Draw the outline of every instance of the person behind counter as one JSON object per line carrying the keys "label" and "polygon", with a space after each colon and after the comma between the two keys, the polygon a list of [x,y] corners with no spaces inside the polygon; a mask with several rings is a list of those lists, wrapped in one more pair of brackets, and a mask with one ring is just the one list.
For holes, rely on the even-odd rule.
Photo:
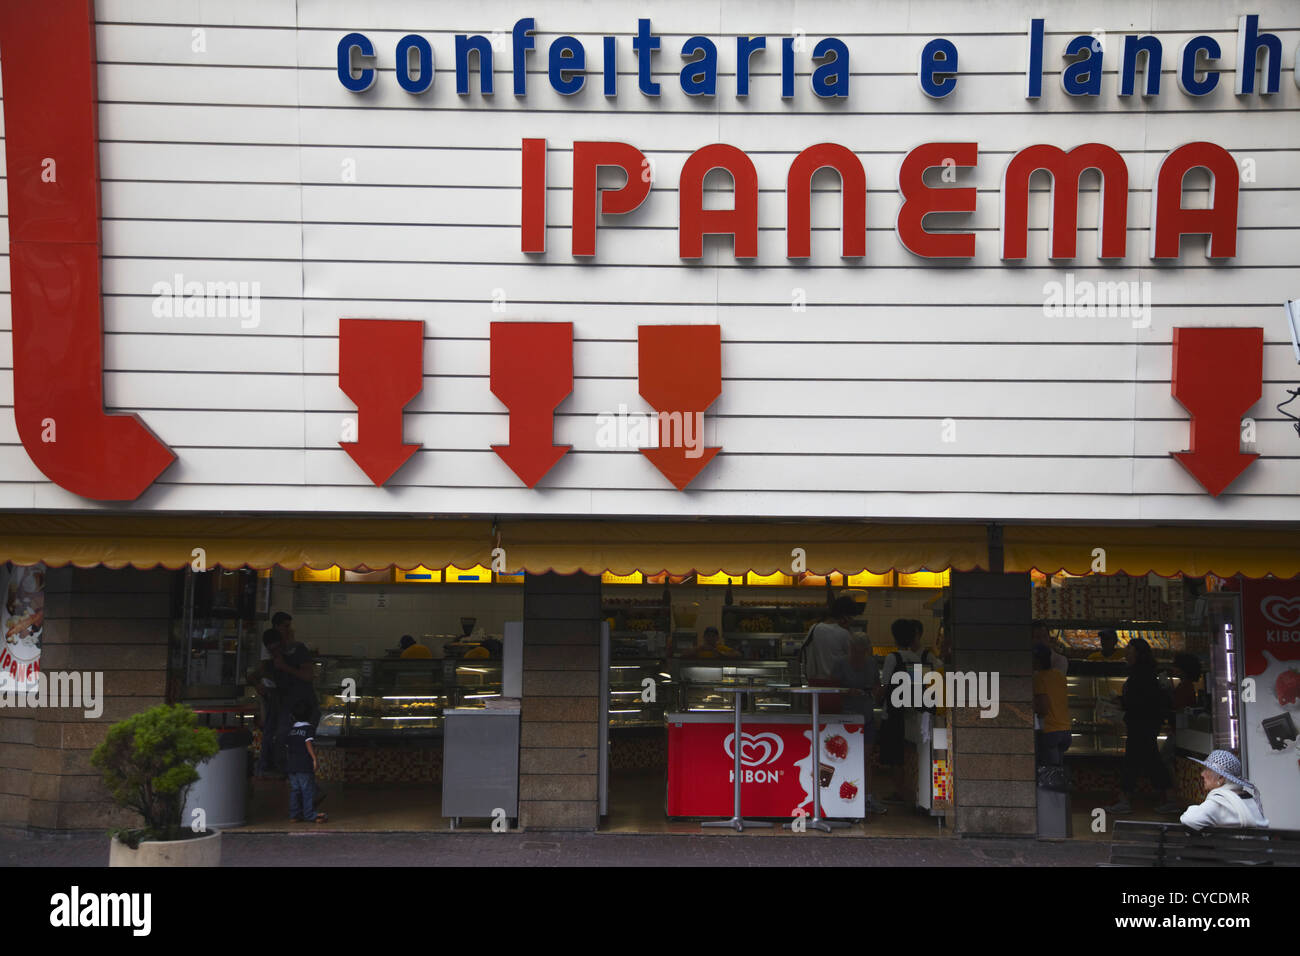
{"label": "person behind counter", "polygon": [[400,655],[400,659],[432,659],[433,655],[430,649],[417,643],[411,635],[403,635],[399,641]]}
{"label": "person behind counter", "polygon": [[1051,654],[1051,666],[1063,674],[1068,673],[1069,659],[1055,650],[1052,646],[1050,628],[1044,620],[1034,620],[1031,626],[1031,646],[1041,645],[1047,647]]}
{"label": "person behind counter", "polygon": [[708,626],[702,633],[696,656],[700,658],[715,658],[720,657],[735,658],[740,656],[740,652],[720,642],[720,631],[716,627]]}
{"label": "person behind counter", "polygon": [[1066,676],[1051,666],[1051,652],[1045,645],[1036,645],[1033,650],[1034,671],[1033,675],[1034,711],[1040,717],[1041,728],[1036,731],[1036,747],[1038,764],[1059,766],[1064,764],[1063,755],[1070,745],[1072,736],[1068,708]]}
{"label": "person behind counter", "polygon": [[1180,818],[1180,822],[1192,829],[1199,830],[1208,827],[1247,827],[1268,828],[1270,824],[1263,812],[1262,797],[1257,787],[1241,777],[1242,767],[1239,759],[1229,751],[1215,749],[1205,760],[1189,757],[1206,769],[1201,771],[1202,784],[1206,792],[1206,800],[1199,805],[1189,806]]}
{"label": "person behind counter", "polygon": [[1098,636],[1100,644],[1100,650],[1092,653],[1087,657],[1087,661],[1114,662],[1126,660],[1126,653],[1118,650],[1118,633],[1112,629],[1106,629],[1098,632]]}
{"label": "person behind counter", "polygon": [[1172,782],[1168,769],[1161,759],[1157,744],[1159,732],[1167,718],[1171,702],[1158,681],[1155,660],[1149,644],[1141,638],[1135,638],[1127,644],[1129,676],[1124,685],[1121,700],[1126,728],[1125,755],[1121,770],[1121,799],[1104,809],[1111,813],[1120,814],[1132,812],[1131,798],[1139,775],[1148,776],[1158,794],[1159,804],[1154,811],[1158,813],[1176,813],[1180,807],[1165,798]]}

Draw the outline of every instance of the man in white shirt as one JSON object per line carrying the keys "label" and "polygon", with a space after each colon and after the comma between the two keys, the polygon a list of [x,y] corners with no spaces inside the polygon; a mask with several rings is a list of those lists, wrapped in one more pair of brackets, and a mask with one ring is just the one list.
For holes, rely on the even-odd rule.
{"label": "man in white shirt", "polygon": [[1207,793],[1206,800],[1199,805],[1191,806],[1182,814],[1180,821],[1189,828],[1198,830],[1210,827],[1269,828],[1269,822],[1263,813],[1261,795],[1254,785],[1241,777],[1242,766],[1239,759],[1229,751],[1215,750],[1204,760],[1189,758],[1207,768],[1201,772],[1202,783]]}
{"label": "man in white shirt", "polygon": [[842,593],[833,603],[827,620],[816,623],[810,631],[806,644],[806,674],[810,683],[831,684],[842,671],[850,651],[852,619],[860,612],[857,603],[852,596]]}

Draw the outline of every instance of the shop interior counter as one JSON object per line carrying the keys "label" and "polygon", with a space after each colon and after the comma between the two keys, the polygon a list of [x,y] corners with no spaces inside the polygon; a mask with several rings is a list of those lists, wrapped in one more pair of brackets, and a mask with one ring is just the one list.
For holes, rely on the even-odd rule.
{"label": "shop interior counter", "polygon": [[442,782],[442,816],[451,818],[453,829],[463,817],[488,818],[504,816],[513,821],[518,815],[520,707],[516,704],[512,706],[453,708],[447,710],[445,716]]}

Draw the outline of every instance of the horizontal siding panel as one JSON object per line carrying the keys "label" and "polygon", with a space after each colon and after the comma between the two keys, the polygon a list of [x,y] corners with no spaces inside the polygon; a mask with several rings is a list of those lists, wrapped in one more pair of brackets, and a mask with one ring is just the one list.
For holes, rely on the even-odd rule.
{"label": "horizontal siding panel", "polygon": [[[870,457],[921,455],[950,456],[957,467],[968,456],[1009,457],[1129,457],[1134,455],[1159,458],[1188,446],[1189,426],[1186,418],[1165,421],[1135,422],[1050,419],[1014,421],[967,418],[955,419],[954,441],[944,441],[945,423],[941,419],[910,417],[888,418],[854,417],[847,429],[844,418],[775,416],[760,419],[711,415],[706,416],[705,437],[708,444],[720,444],[730,455],[757,455],[779,450],[811,455],[857,455]],[[140,413],[153,432],[172,448],[295,449],[333,450],[343,438],[344,423],[355,424],[355,412],[310,412],[247,410],[184,411],[148,409]],[[504,409],[496,413],[407,412],[403,419],[407,441],[418,437],[431,451],[478,451],[508,440],[508,418]],[[555,418],[554,441],[584,452],[605,451],[609,425],[595,416],[561,412]],[[1257,421],[1257,443],[1242,448],[1269,457],[1295,457],[1299,452],[1289,420]],[[11,415],[0,418],[0,445],[17,445],[18,435]]]}
{"label": "horizontal siding panel", "polygon": [[[1053,277],[1044,271],[991,266],[981,277],[976,267],[897,269],[892,268],[819,270],[801,268],[773,269],[767,261],[749,265],[734,263],[722,241],[706,241],[704,265],[685,269],[673,264],[670,271],[646,265],[614,269],[591,268],[579,262],[518,265],[508,279],[497,264],[302,263],[303,282],[317,295],[328,298],[429,299],[491,299],[494,289],[523,291],[543,283],[568,283],[568,290],[588,301],[619,302],[629,298],[658,303],[724,301],[753,304],[791,301],[793,288],[805,289],[809,304],[848,304],[878,301],[884,291],[894,303],[923,306],[939,302],[978,304],[1042,301],[1043,283]],[[1199,302],[1207,304],[1282,303],[1295,289],[1288,268],[1255,268],[1236,282],[1224,282],[1221,269],[1167,267],[1151,278],[1153,302]],[[133,262],[105,263],[106,286],[113,292],[148,291],[152,274],[173,271],[175,263],[159,259],[154,269]],[[1103,266],[1077,266],[1076,279],[1113,281],[1118,276]],[[726,260],[730,264],[714,271],[706,267]],[[268,263],[254,263],[257,269],[268,269]]]}
{"label": "horizontal siding panel", "polygon": [[[1171,346],[970,344],[959,347],[917,344],[842,344],[832,352],[822,343],[732,343],[723,336],[723,382],[750,379],[792,380],[806,382],[833,379],[856,381],[891,380],[951,384],[974,378],[1001,381],[1169,381],[1172,364]],[[112,371],[280,372],[337,375],[339,349],[337,338],[270,336],[251,330],[241,335],[217,336],[197,335],[169,336],[113,334],[106,339],[105,366]],[[490,368],[490,350],[487,338],[425,341],[425,375],[486,375]],[[637,378],[638,354],[635,340],[619,342],[575,342],[575,373],[579,378]],[[1295,376],[1295,356],[1290,342],[1266,346],[1264,381],[1288,381]],[[8,365],[11,354],[8,334],[0,334],[0,365]]]}
{"label": "horizontal siding panel", "polygon": [[[683,324],[721,324],[726,342],[936,342],[952,346],[969,342],[1124,343],[1170,344],[1172,327],[1198,325],[1263,327],[1268,344],[1287,345],[1289,336],[1279,303],[1214,307],[1191,303],[1153,304],[1148,329],[1133,328],[1133,319],[1107,316],[1048,319],[1044,314],[1041,295],[1032,303],[979,306],[957,303],[905,309],[888,302],[845,306],[810,302],[807,313],[793,312],[789,300],[755,305],[701,303],[675,306],[669,311],[654,303],[626,302],[614,311],[602,303],[568,302],[563,290],[556,290],[556,301],[507,300],[506,312],[493,312],[490,295],[456,301],[438,299],[433,302],[273,299],[263,293],[257,332],[268,335],[284,334],[335,337],[339,317],[407,318],[424,320],[430,338],[486,338],[493,320],[572,321],[577,339],[635,341],[639,325],[669,322]],[[152,315],[153,296],[147,292],[104,297],[105,328],[114,333],[219,334],[246,335],[238,319],[187,317],[182,321]],[[9,296],[0,292],[0,328],[10,328]]]}
{"label": "horizontal siding panel", "polygon": [[127,63],[182,64],[199,68],[233,66],[295,68],[298,60],[298,47],[293,30],[271,30],[237,26],[204,25],[203,50],[195,50],[193,27],[137,23],[105,23],[106,15],[116,12],[99,2],[96,9],[100,21],[96,29],[96,50],[102,76],[106,64]]}
{"label": "horizontal siding panel", "polygon": [[[295,183],[276,184],[228,182],[150,182],[106,182],[102,183],[103,215],[107,221],[118,219],[151,219],[193,221],[236,220],[283,221],[297,224],[302,213],[301,187]],[[102,144],[101,153],[109,151],[114,144]],[[224,171],[213,169],[214,174],[223,175]]]}
{"label": "horizontal siding panel", "polygon": [[[810,37],[823,35],[819,25],[877,35],[917,33],[941,28],[918,17],[914,6],[876,0],[845,6],[824,0],[814,3],[804,1],[797,6]],[[726,7],[722,17],[698,3],[676,0],[655,7],[655,31],[687,36],[717,22],[739,22],[743,31],[777,33],[790,29],[789,4],[754,4]],[[425,22],[418,18],[425,8],[419,0],[397,0],[379,7],[360,7],[335,0],[303,4],[299,16],[301,25],[324,28],[381,28]],[[1174,23],[1193,23],[1207,29],[1230,27],[1236,18],[1225,18],[1220,7],[1209,0],[1187,0],[1172,18],[1167,10],[1136,9],[1123,0],[1099,0],[1088,7],[1086,22],[1147,24],[1170,29]],[[1006,30],[1022,34],[1031,12],[1042,9],[1024,0],[1011,0],[996,7],[956,5],[942,9],[943,31],[984,33]],[[635,31],[635,11],[615,4],[590,5],[579,0],[562,0],[551,5],[538,24],[579,24],[591,31]],[[497,3],[484,3],[457,13],[447,28],[474,31],[488,21],[508,28],[514,8]],[[1274,22],[1287,22],[1285,0],[1265,0],[1251,8]],[[1089,33],[1085,25],[1069,22],[1064,15],[1049,21],[1049,29],[1060,30],[1072,27]]]}
{"label": "horizontal siding panel", "polygon": [[[1048,492],[1053,495],[1202,494],[1201,486],[1171,457],[1136,460],[1060,458],[1021,459],[1010,476],[1003,458],[964,457],[959,464],[918,456],[897,457],[733,455],[723,452],[691,483],[693,492],[771,490],[774,475],[781,475],[782,488],[818,490],[832,485],[838,492],[875,493],[890,491],[918,495],[963,493],[973,495]],[[239,452],[227,449],[191,448],[166,470],[159,483],[231,486],[289,485],[370,486],[369,479],[343,450],[261,449]],[[519,480],[496,454],[488,448],[473,452],[417,451],[385,487],[508,489],[519,487]],[[650,491],[665,490],[666,480],[642,455],[634,452],[574,452],[565,456],[542,481],[539,488],[594,490],[614,488]],[[1294,460],[1265,460],[1248,470],[1233,486],[1234,495],[1286,495],[1294,492]],[[0,471],[8,482],[35,482],[42,477],[20,447],[0,446]],[[421,437],[407,430],[407,442]]]}
{"label": "horizontal siding panel", "polygon": [[213,3],[208,0],[97,0],[95,10],[97,23],[114,22],[181,24],[244,25],[264,27],[292,27],[298,20],[298,3],[293,0],[223,0],[219,3]]}
{"label": "horizontal siding panel", "polygon": [[[190,513],[224,509],[269,513],[286,512],[440,514],[676,516],[691,517],[761,515],[773,517],[825,517],[933,520],[939,513],[955,520],[1087,520],[1111,522],[1136,521],[1274,521],[1290,496],[1242,496],[1230,491],[1214,500],[1203,493],[1135,497],[1108,495],[1059,495],[1048,490],[1035,494],[994,494],[974,496],[963,493],[918,494],[910,491],[845,492],[772,490],[720,492],[630,489],[572,490],[549,488],[396,488],[263,485],[250,503],[248,487],[156,483],[132,508]],[[12,509],[66,510],[85,507],[85,501],[48,483],[0,483],[0,502]]]}
{"label": "horizontal siding panel", "polygon": [[[1169,394],[1169,383],[1020,382],[960,381],[924,386],[902,381],[822,381],[813,395],[810,383],[801,380],[749,381],[726,382],[721,395],[710,408],[711,415],[783,416],[798,408],[830,414],[840,409],[866,409],[935,419],[973,417],[1022,419],[1030,409],[1064,419],[1183,418],[1184,414]],[[201,407],[349,412],[355,409],[340,390],[334,375],[243,374],[235,388],[213,380],[200,393],[214,397]],[[105,376],[106,402],[116,408],[194,408],[195,376],[185,373],[108,371]],[[425,379],[425,389],[408,406],[408,410],[470,413],[499,412],[501,407],[489,389],[487,375]],[[639,401],[635,379],[577,379],[561,410],[574,414],[615,414],[622,403],[632,411],[647,410]],[[12,404],[11,392],[2,404]]]}

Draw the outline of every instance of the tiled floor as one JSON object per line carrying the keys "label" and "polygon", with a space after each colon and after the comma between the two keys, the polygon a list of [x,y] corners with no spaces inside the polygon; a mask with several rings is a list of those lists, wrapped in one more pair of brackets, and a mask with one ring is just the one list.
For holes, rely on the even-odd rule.
{"label": "tiled floor", "polygon": [[[329,815],[328,823],[317,825],[288,822],[288,786],[283,780],[255,780],[247,825],[236,832],[299,832],[316,829],[337,832],[437,831],[450,829],[450,820],[441,815],[441,785],[355,784],[327,785],[328,796],[322,808]],[[661,771],[626,771],[615,773],[611,779],[610,812],[601,831],[624,833],[673,833],[715,835],[736,834],[728,829],[701,829],[699,821],[667,819],[664,809],[665,781]],[[835,832],[839,837],[947,836],[950,831],[940,826],[937,819],[910,812],[901,805],[891,805],[889,813]],[[488,831],[488,820],[463,820],[462,829]],[[752,829],[746,833],[773,836],[792,833],[779,827]]]}
{"label": "tiled floor", "polygon": [[[332,832],[429,832],[450,830],[450,820],[441,815],[441,784],[371,784],[330,785],[324,808],[330,820],[321,826],[287,821],[287,783],[275,780],[256,780],[246,826],[236,832],[273,833],[318,830]],[[791,836],[791,831],[778,827],[746,830],[743,835],[725,828],[702,830],[697,820],[669,820],[664,813],[665,782],[662,773],[653,771],[617,771],[611,779],[610,812],[600,831],[617,833]],[[835,837],[951,837],[952,829],[940,826],[938,819],[910,811],[901,804],[890,804],[888,813],[834,832]],[[1081,794],[1073,800],[1073,839],[1109,842],[1110,832],[1092,830],[1092,810],[1114,798]],[[1159,815],[1140,802],[1128,819],[1175,820],[1177,815]],[[461,830],[490,832],[487,820],[463,820]]]}

